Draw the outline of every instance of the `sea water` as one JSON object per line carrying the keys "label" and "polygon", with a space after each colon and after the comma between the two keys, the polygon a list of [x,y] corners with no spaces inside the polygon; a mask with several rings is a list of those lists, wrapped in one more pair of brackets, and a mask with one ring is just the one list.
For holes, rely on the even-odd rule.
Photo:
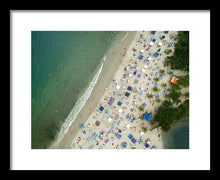
{"label": "sea water", "polygon": [[164,132],[162,136],[163,138],[165,149],[189,149],[189,117],[187,117],[183,120],[181,120],[174,124],[168,132]]}
{"label": "sea water", "polygon": [[31,149],[43,149],[48,147],[49,145],[55,138],[58,133],[65,133],[72,122],[67,120],[71,114],[71,118],[75,117],[83,106],[91,93],[92,90],[96,83],[102,68],[102,62],[106,59],[105,54],[115,37],[122,32],[104,31],[32,31],[31,36],[31,63],[31,83],[32,99],[31,126]]}

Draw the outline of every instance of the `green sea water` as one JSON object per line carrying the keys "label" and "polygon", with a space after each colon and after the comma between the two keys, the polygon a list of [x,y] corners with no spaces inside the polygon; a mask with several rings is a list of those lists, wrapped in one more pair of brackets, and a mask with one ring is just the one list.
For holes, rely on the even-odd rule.
{"label": "green sea water", "polygon": [[172,129],[167,132],[164,132],[162,136],[163,138],[165,149],[187,149],[191,148],[189,146],[189,117],[187,117],[183,120],[181,120],[179,121],[170,128]]}
{"label": "green sea water", "polygon": [[54,140],[61,127],[77,100],[86,88],[96,73],[99,67],[103,57],[114,39],[120,32],[106,31],[32,31],[31,36],[31,92],[32,107],[31,118],[31,149],[42,149],[47,148],[50,143]]}

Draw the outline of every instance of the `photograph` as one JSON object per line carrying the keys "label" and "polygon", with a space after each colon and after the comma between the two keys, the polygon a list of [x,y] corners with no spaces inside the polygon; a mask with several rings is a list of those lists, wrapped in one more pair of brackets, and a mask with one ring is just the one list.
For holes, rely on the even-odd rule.
{"label": "photograph", "polygon": [[101,151],[108,149],[120,150],[139,149],[153,151],[159,149],[190,149],[190,136],[189,132],[190,122],[189,114],[190,94],[189,89],[190,69],[189,65],[190,59],[189,53],[190,31],[162,29],[149,31],[144,29],[138,31],[110,30],[84,31],[76,30],[72,31],[32,30],[31,35],[31,149],[69,149],[73,151],[77,149],[96,149]]}

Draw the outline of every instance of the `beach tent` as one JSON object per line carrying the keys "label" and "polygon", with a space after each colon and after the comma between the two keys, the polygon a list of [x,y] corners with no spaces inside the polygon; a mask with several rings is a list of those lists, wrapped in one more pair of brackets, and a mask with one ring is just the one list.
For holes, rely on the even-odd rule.
{"label": "beach tent", "polygon": [[114,98],[110,97],[110,99],[108,103],[110,105],[112,105],[113,101],[114,103]]}
{"label": "beach tent", "polygon": [[132,138],[131,141],[135,144],[137,141],[135,138]]}
{"label": "beach tent", "polygon": [[152,115],[150,115],[146,112],[144,115],[144,117],[148,122],[152,117]]}
{"label": "beach tent", "polygon": [[157,52],[155,52],[154,55],[156,57],[158,57],[159,53]]}
{"label": "beach tent", "polygon": [[123,142],[122,145],[122,149],[126,148],[127,143],[125,142]]}
{"label": "beach tent", "polygon": [[176,84],[178,83],[176,82],[180,79],[179,78],[178,79],[176,74],[174,74],[171,79],[171,83]]}
{"label": "beach tent", "polygon": [[148,146],[150,145],[146,143],[144,144],[146,148],[150,147]]}
{"label": "beach tent", "polygon": [[119,101],[118,104],[120,107],[122,103]]}
{"label": "beach tent", "polygon": [[99,112],[101,112],[105,109],[104,108],[102,105],[99,109]]}
{"label": "beach tent", "polygon": [[141,59],[139,60],[143,59],[144,56],[143,55],[139,55],[138,59]]}
{"label": "beach tent", "polygon": [[125,95],[126,96],[128,97],[130,94],[131,93],[126,92]]}
{"label": "beach tent", "polygon": [[137,71],[135,70],[133,74],[136,75]]}
{"label": "beach tent", "polygon": [[131,139],[133,138],[133,135],[131,134],[129,134],[128,138]]}
{"label": "beach tent", "polygon": [[173,40],[170,44],[170,48],[174,43]]}
{"label": "beach tent", "polygon": [[152,34],[155,34],[157,32],[155,31],[151,31]]}
{"label": "beach tent", "polygon": [[127,90],[131,91],[132,89],[132,87],[130,86],[128,86]]}

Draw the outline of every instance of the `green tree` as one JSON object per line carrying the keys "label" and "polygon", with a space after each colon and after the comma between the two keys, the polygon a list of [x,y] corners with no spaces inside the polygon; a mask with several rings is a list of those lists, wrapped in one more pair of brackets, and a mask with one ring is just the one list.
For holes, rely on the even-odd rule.
{"label": "green tree", "polygon": [[184,70],[189,71],[189,31],[178,31],[178,35],[177,38],[178,42],[175,45],[175,50],[172,56],[168,56],[167,59],[167,63],[171,64],[171,68],[174,69],[180,69]]}
{"label": "green tree", "polygon": [[162,83],[161,86],[165,88],[167,87],[167,84],[166,83]]}
{"label": "green tree", "polygon": [[154,79],[157,83],[160,79],[158,77],[155,77]]}
{"label": "green tree", "polygon": [[140,112],[143,112],[144,111],[144,107],[143,106],[139,106],[138,108]]}
{"label": "green tree", "polygon": [[159,89],[157,87],[153,87],[153,91],[156,92],[158,92]]}
{"label": "green tree", "polygon": [[165,72],[166,71],[161,69],[159,72],[160,74],[164,74]]}
{"label": "green tree", "polygon": [[184,93],[184,97],[187,98],[189,98],[189,92],[185,92],[187,93]]}
{"label": "green tree", "polygon": [[146,96],[150,99],[152,99],[154,97],[153,94],[149,94]]}
{"label": "green tree", "polygon": [[142,131],[146,133],[147,131],[147,127],[141,127]]}
{"label": "green tree", "polygon": [[161,99],[157,98],[156,101],[156,103],[160,103],[161,101]]}
{"label": "green tree", "polygon": [[139,118],[141,119],[139,120],[145,120],[145,118],[142,114]]}
{"label": "green tree", "polygon": [[180,76],[179,81],[178,79],[178,84],[179,84],[184,87],[188,87],[189,85],[189,74],[188,74],[184,76]]}

